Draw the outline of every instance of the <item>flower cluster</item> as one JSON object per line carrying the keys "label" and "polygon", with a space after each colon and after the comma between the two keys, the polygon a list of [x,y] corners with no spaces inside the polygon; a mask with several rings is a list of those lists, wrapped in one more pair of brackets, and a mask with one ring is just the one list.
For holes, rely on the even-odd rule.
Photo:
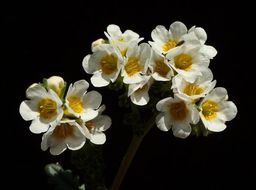
{"label": "flower cluster", "polygon": [[26,95],[29,100],[26,100],[21,103],[19,111],[24,120],[32,120],[30,127],[30,131],[37,134],[44,133],[42,137],[41,149],[46,151],[49,147],[51,154],[56,155],[60,154],[67,149],[74,150],[80,149],[85,143],[88,138],[93,144],[103,144],[106,139],[105,135],[103,132],[111,126],[111,118],[102,114],[106,106],[101,105],[102,98],[101,94],[96,91],[87,91],[89,84],[86,80],[80,80],[70,85],[66,93],[66,83],[60,76],[53,76],[40,83],[32,84],[26,91]]}
{"label": "flower cluster", "polygon": [[214,58],[217,53],[214,47],[205,44],[207,38],[207,34],[203,28],[194,26],[189,29],[182,23],[177,21],[171,24],[168,31],[163,25],[157,26],[151,33],[152,40],[147,43],[140,43],[143,39],[136,33],[130,30],[126,30],[123,34],[118,25],[109,25],[105,34],[107,39],[98,39],[92,43],[92,53],[84,57],[82,65],[87,74],[92,74],[91,83],[96,87],[101,87],[106,86],[117,81],[124,83],[127,87],[127,95],[134,104],[141,106],[147,105],[150,100],[149,90],[155,81],[170,82],[168,88],[170,92],[174,96],[164,97],[156,104],[156,108],[159,113],[156,118],[156,124],[159,129],[166,131],[172,129],[174,136],[181,138],[185,138],[189,136],[192,130],[191,125],[202,123],[205,129],[211,131],[216,132],[223,131],[226,127],[225,122],[233,119],[237,113],[237,109],[234,103],[229,101],[226,89],[222,87],[215,88],[216,80],[213,81],[213,74],[209,68],[210,60]]}

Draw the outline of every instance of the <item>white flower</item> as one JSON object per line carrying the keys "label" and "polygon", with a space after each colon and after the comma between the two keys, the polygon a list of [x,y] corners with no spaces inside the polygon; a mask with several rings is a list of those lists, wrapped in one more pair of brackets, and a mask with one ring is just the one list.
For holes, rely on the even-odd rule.
{"label": "white flower", "polygon": [[139,83],[134,84],[130,84],[128,90],[128,96],[134,104],[142,106],[147,104],[149,100],[149,96],[148,92],[151,85],[153,81],[152,80],[150,76],[144,76],[142,81]]}
{"label": "white flower", "polygon": [[102,98],[101,94],[95,91],[86,92],[89,86],[89,84],[85,80],[82,80],[75,82],[74,85],[70,84],[66,97],[66,103],[65,103],[67,110],[67,114],[70,114],[82,119],[84,121],[88,121],[95,118],[98,114],[97,110],[101,104]]}
{"label": "white flower", "polygon": [[26,96],[31,100],[26,100],[22,102],[20,106],[19,111],[23,119],[27,121],[32,120],[32,122],[30,126],[30,131],[34,133],[39,133],[46,132],[48,129],[50,125],[56,125],[61,119],[63,115],[63,111],[61,107],[62,106],[62,102],[58,96],[53,90],[49,89],[49,91],[48,92],[45,88],[38,84],[34,84],[28,88],[26,92]]}
{"label": "white flower", "polygon": [[124,63],[124,66],[123,66],[121,75],[124,77],[123,80],[124,83],[129,84],[140,83],[143,79],[142,75],[146,74],[148,68],[148,64],[150,57],[151,53],[151,49],[149,45],[147,43],[143,43],[138,46],[137,43],[131,43],[129,48],[127,52],[127,57]]}
{"label": "white flower", "polygon": [[153,42],[149,41],[149,43],[156,52],[160,54],[165,54],[169,51],[176,47],[182,40],[181,37],[185,34],[187,33],[187,29],[185,25],[181,22],[177,21],[170,25],[169,30],[167,30],[164,26],[160,25],[159,25],[152,31],[151,36],[153,40]]}
{"label": "white flower", "polygon": [[109,43],[115,45],[120,51],[123,56],[125,56],[127,49],[129,46],[131,42],[135,42],[138,44],[144,38],[139,38],[139,35],[136,33],[130,30],[126,30],[123,34],[121,31],[119,26],[112,24],[110,24],[107,28],[107,32],[104,32],[109,41]]}
{"label": "white flower", "polygon": [[108,44],[104,44],[97,47],[97,51],[96,51],[91,55],[87,55],[84,59],[82,64],[84,69],[87,73],[92,74],[91,80],[92,84],[96,87],[101,87],[106,86],[111,82],[109,81],[114,82],[117,78],[120,72],[123,61],[123,58],[119,51],[113,46]]}
{"label": "white flower", "polygon": [[101,106],[99,109],[99,114],[95,119],[85,122],[84,127],[84,128],[86,131],[88,130],[90,134],[90,140],[92,143],[100,145],[100,144],[104,144],[106,140],[106,136],[103,132],[105,131],[111,126],[112,122],[110,117],[106,115],[101,115],[101,114],[105,108],[105,106]]}
{"label": "white flower", "polygon": [[157,115],[156,120],[156,124],[159,129],[163,131],[168,131],[171,127],[175,137],[184,138],[188,137],[191,132],[191,128],[190,123],[195,124],[199,121],[199,114],[197,109],[189,102],[187,102],[174,95],[174,98],[170,97],[166,98],[162,100],[157,103],[156,107],[158,111],[161,111],[161,113]]}
{"label": "white flower", "polygon": [[202,75],[201,69],[202,71],[203,67],[208,67],[210,62],[209,58],[205,57],[204,55],[200,53],[200,45],[198,46],[191,45],[187,46],[188,45],[182,45],[184,46],[180,46],[169,52],[166,56],[170,61],[169,63],[172,68],[186,80],[191,83],[195,82],[195,81],[197,77]]}
{"label": "white flower", "polygon": [[201,44],[201,47],[200,52],[204,55],[211,59],[217,54],[217,50],[213,47],[208,45],[205,45],[205,43],[207,39],[207,35],[204,29],[200,27],[196,27],[194,26],[189,29],[188,34],[184,35],[182,38],[186,43],[197,44]]}
{"label": "white flower", "polygon": [[62,77],[57,76],[53,76],[47,79],[47,88],[50,89],[54,90],[58,95],[59,96],[60,96],[62,92],[64,87],[65,87],[65,83]]}
{"label": "white flower", "polygon": [[154,51],[152,51],[151,56],[151,58],[149,64],[149,69],[150,69],[152,74],[151,76],[157,81],[168,81],[172,79],[170,78],[174,75],[173,70],[168,64],[168,60],[162,55],[158,54]]}
{"label": "white flower", "polygon": [[205,97],[200,104],[199,109],[200,107],[200,116],[206,128],[207,129],[214,132],[218,132],[223,131],[226,127],[225,122],[231,120],[236,116],[237,112],[237,108],[235,104],[231,101],[227,101],[227,92],[225,88],[219,87],[214,89],[213,88],[212,92]]}
{"label": "white flower", "polygon": [[85,144],[86,138],[90,138],[90,135],[88,131],[87,132],[77,123],[73,120],[67,120],[65,121],[61,121],[58,125],[54,126],[53,126],[43,135],[41,144],[41,148],[44,152],[45,151],[49,148],[52,155],[58,155],[65,151],[67,148],[71,150],[77,150],[81,148]]}
{"label": "white flower", "polygon": [[174,77],[172,81],[172,88],[175,94],[176,92],[178,96],[183,99],[192,101],[192,102],[206,96],[214,87],[216,83],[216,80],[212,81],[213,79],[213,75],[210,69],[209,68],[205,68],[201,70],[202,74],[202,75],[197,77],[194,83],[187,82],[184,78],[180,75],[179,74]]}

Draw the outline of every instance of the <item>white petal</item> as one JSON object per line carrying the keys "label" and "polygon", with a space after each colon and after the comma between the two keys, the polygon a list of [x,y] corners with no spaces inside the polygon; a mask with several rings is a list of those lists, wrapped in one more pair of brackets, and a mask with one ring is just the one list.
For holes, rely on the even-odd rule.
{"label": "white petal", "polygon": [[49,127],[49,124],[47,124],[40,122],[41,121],[37,118],[38,119],[34,119],[31,124],[29,128],[31,132],[37,134],[42,133],[47,131]]}
{"label": "white petal", "polygon": [[81,114],[81,119],[85,122],[93,119],[98,116],[98,111],[96,111],[92,109],[86,109],[84,113]]}
{"label": "white petal", "polygon": [[98,109],[102,101],[102,96],[99,92],[95,91],[91,91],[86,94],[85,95],[83,98],[83,103],[86,109],[87,108]]}
{"label": "white petal", "polygon": [[137,93],[135,92],[130,96],[131,100],[134,104],[142,106],[147,104],[149,100],[149,95],[147,91],[143,91],[142,93]]}
{"label": "white petal", "polygon": [[191,113],[191,120],[193,124],[197,124],[198,123],[200,119],[199,112],[194,106],[195,105],[191,105],[190,107]]}
{"label": "white petal", "polygon": [[169,98],[165,98],[159,101],[156,105],[156,109],[159,111],[166,111],[166,107],[170,104],[168,103],[174,100],[173,99],[172,97],[167,97]]}
{"label": "white petal", "polygon": [[107,30],[108,34],[112,37],[118,36],[122,35],[122,33],[119,26],[113,24],[109,24],[111,25],[108,25]]}
{"label": "white petal", "polygon": [[227,95],[227,90],[225,88],[221,87],[216,87],[218,88],[213,89],[211,93],[206,96],[205,100],[209,99],[214,101],[219,102],[223,100],[225,100],[225,99]]}
{"label": "white petal", "polygon": [[20,105],[19,111],[21,116],[22,116],[23,119],[27,121],[35,119],[38,115],[38,113],[31,110],[31,108],[27,105],[29,105],[29,101],[23,101]]}
{"label": "white petal", "polygon": [[89,64],[89,60],[91,56],[92,55],[88,55],[86,56],[85,56],[82,62],[82,65],[86,73],[91,74],[94,72],[94,68],[91,68]]}
{"label": "white petal", "polygon": [[194,27],[194,32],[196,36],[201,43],[204,44],[205,43],[207,39],[207,35],[204,29],[200,27],[196,27],[195,29]]}
{"label": "white petal", "polygon": [[204,119],[204,116],[201,116],[203,122],[206,128],[210,131],[216,132],[220,132],[224,130],[225,130],[226,126],[224,122],[219,119],[217,119],[209,121]]}
{"label": "white petal", "polygon": [[163,113],[161,113],[157,115],[156,118],[156,124],[159,129],[163,131],[167,131],[171,128],[171,124],[168,123],[166,118]]}
{"label": "white petal", "polygon": [[201,49],[200,50],[201,53],[206,56],[210,59],[211,59],[216,56],[217,52],[217,51],[214,47],[207,45],[203,45]]}
{"label": "white petal", "polygon": [[41,147],[41,148],[44,152],[45,151],[49,148],[48,143],[48,139],[50,134],[51,136],[51,133],[47,132],[42,136]]}
{"label": "white petal", "polygon": [[67,148],[66,144],[63,142],[61,142],[55,146],[50,147],[50,153],[53,155],[58,155],[64,152]]}
{"label": "white petal", "polygon": [[123,35],[127,42],[133,40],[138,40],[139,39],[139,35],[136,33],[130,30],[126,30],[123,34]]}
{"label": "white petal", "polygon": [[153,40],[157,42],[164,43],[168,40],[168,31],[164,26],[160,25],[159,25],[151,32],[151,36]]}
{"label": "white petal", "polygon": [[136,74],[130,77],[129,76],[125,76],[123,79],[123,82],[126,84],[132,84],[139,83],[143,81],[143,77],[138,73],[139,74]]}
{"label": "white petal", "polygon": [[99,116],[93,120],[93,122],[98,131],[104,131],[106,130],[111,126],[112,122],[110,117],[106,115],[101,115]]}
{"label": "white petal", "polygon": [[186,32],[187,34],[187,27],[181,22],[177,21],[173,23],[170,25],[169,31],[170,30],[172,34],[174,39],[179,40],[181,36],[185,34]]}
{"label": "white petal", "polygon": [[86,138],[90,139],[91,137],[90,130],[89,132],[88,128],[84,125],[82,128],[84,134]]}
{"label": "white petal", "polygon": [[237,108],[235,104],[233,102],[229,101],[224,101],[226,102],[222,103],[224,107],[225,108],[218,113],[219,114],[219,118],[223,120],[224,121],[229,121],[233,119],[237,114]]}
{"label": "white petal", "polygon": [[98,87],[102,87],[107,86],[110,82],[110,80],[107,80],[103,78],[101,73],[100,72],[96,72],[91,78],[91,84],[92,82],[93,86]]}
{"label": "white petal", "polygon": [[91,137],[90,141],[95,144],[100,145],[105,143],[106,139],[106,137],[104,133],[94,133],[96,134],[92,134]]}
{"label": "white petal", "polygon": [[86,140],[85,137],[80,136],[80,137],[75,136],[75,137],[67,139],[66,139],[65,143],[66,141],[67,147],[71,150],[77,150],[81,148],[82,148],[85,143]]}
{"label": "white petal", "polygon": [[173,125],[172,129],[174,137],[175,136],[180,138],[184,138],[183,139],[188,137],[190,135],[191,131],[191,126],[187,123],[182,123],[184,124],[177,125]]}
{"label": "white petal", "polygon": [[73,93],[78,96],[82,96],[87,90],[89,86],[89,83],[85,80],[80,80],[76,82],[75,82],[73,86],[74,91]]}
{"label": "white petal", "polygon": [[26,94],[27,98],[31,98],[30,99],[37,97],[41,97],[41,98],[46,96],[47,94],[47,92],[45,88],[38,84],[35,84],[37,85],[32,85],[34,86],[30,87],[26,90]]}

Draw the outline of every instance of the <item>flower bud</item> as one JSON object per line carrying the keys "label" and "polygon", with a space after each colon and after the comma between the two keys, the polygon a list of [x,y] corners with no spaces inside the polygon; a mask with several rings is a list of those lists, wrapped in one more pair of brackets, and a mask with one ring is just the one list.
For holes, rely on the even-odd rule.
{"label": "flower bud", "polygon": [[53,76],[47,79],[47,88],[50,89],[54,90],[60,97],[62,92],[62,91],[65,85],[65,83],[62,77],[57,76]]}
{"label": "flower bud", "polygon": [[96,41],[92,42],[91,47],[93,49],[97,46],[103,44],[107,43],[106,42],[104,39],[100,38],[101,39],[95,40]]}

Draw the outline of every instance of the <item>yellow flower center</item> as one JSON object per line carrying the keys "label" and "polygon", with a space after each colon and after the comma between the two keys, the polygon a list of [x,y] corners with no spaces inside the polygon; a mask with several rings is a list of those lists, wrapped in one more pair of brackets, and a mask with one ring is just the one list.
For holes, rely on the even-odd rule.
{"label": "yellow flower center", "polygon": [[93,122],[92,121],[91,119],[89,122],[88,120],[85,124],[85,125],[89,130],[95,127]]}
{"label": "yellow flower center", "polygon": [[140,71],[140,67],[139,62],[137,58],[129,58],[128,61],[124,67],[126,72],[128,75],[130,77],[139,72]]}
{"label": "yellow flower center", "polygon": [[49,119],[50,119],[56,116],[57,114],[57,103],[51,99],[47,98],[40,100],[38,104],[38,109],[40,114],[40,118],[41,117],[48,120]]}
{"label": "yellow flower center", "polygon": [[183,92],[189,96],[198,95],[202,93],[203,91],[203,90],[199,85],[191,83],[188,84],[188,86],[187,84],[183,90]]}
{"label": "yellow flower center", "polygon": [[69,101],[69,105],[72,109],[74,112],[81,113],[84,109],[83,104],[80,97],[74,96],[70,96],[66,99]]}
{"label": "yellow flower center", "polygon": [[164,63],[164,59],[160,59],[160,60],[155,61],[155,69],[154,67],[155,72],[157,72],[160,76],[165,77],[166,77],[166,76],[170,70],[170,68]]}
{"label": "yellow flower center", "polygon": [[191,69],[192,61],[192,57],[190,55],[182,53],[183,54],[180,54],[174,57],[174,59],[175,67],[179,69],[187,71]]}
{"label": "yellow flower center", "polygon": [[171,39],[170,39],[165,43],[161,46],[161,47],[164,52],[166,52],[171,49],[175,47],[176,47],[177,44],[175,40]]}
{"label": "yellow flower center", "polygon": [[67,123],[63,123],[59,125],[55,127],[55,128],[52,134],[53,136],[54,137],[58,139],[64,139],[73,135],[74,131],[73,125],[72,127],[71,125]]}
{"label": "yellow flower center", "polygon": [[219,109],[219,107],[217,103],[213,101],[209,100],[205,101],[202,105],[202,113],[204,116],[206,120],[211,120],[216,118],[217,117],[217,113]]}
{"label": "yellow flower center", "polygon": [[173,119],[177,121],[182,121],[187,117],[188,111],[188,110],[184,102],[182,101],[178,102],[177,102],[170,104],[169,108],[169,112]]}
{"label": "yellow flower center", "polygon": [[103,57],[102,58],[100,62],[101,68],[103,73],[107,75],[114,73],[116,70],[117,72],[117,57],[111,54],[109,55],[107,55]]}

